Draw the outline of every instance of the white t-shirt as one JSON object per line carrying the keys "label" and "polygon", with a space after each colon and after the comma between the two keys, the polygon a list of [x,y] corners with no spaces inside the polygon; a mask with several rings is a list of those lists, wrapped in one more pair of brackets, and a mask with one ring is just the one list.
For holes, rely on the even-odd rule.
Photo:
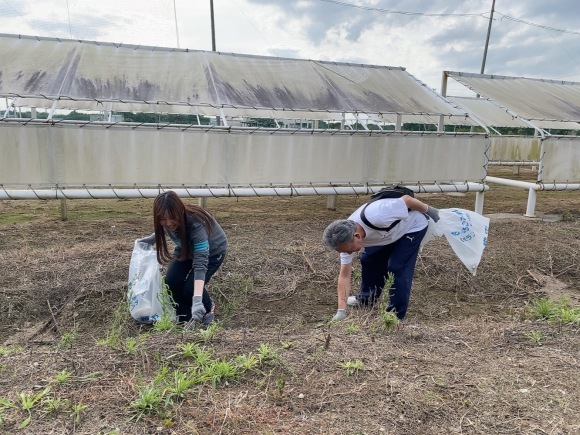
{"label": "white t-shirt", "polygon": [[[361,212],[366,204],[361,205],[358,209],[351,214],[348,219],[361,225],[366,234],[362,241],[363,247],[382,246],[395,242],[408,233],[419,231],[427,227],[428,223],[426,216],[422,213],[418,211],[409,211],[403,199],[398,198],[394,199],[383,199],[375,201],[369,204],[365,211],[365,216],[369,222],[378,227],[385,228],[389,227],[395,220],[401,220],[398,224],[388,232],[373,229],[364,224],[361,218]],[[341,264],[350,264],[356,253],[340,253]]]}

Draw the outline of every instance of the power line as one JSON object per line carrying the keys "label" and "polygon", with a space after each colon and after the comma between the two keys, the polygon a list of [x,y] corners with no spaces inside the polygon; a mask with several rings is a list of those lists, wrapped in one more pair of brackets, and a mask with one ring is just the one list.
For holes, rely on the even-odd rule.
{"label": "power line", "polygon": [[71,22],[70,17],[70,12],[68,0],[66,1],[67,11],[68,18],[69,30],[70,38],[73,39],[72,32]]}
{"label": "power line", "polygon": [[[428,13],[392,10],[368,6],[360,5],[334,0],[319,0],[323,2],[332,3],[337,5],[365,10],[391,14],[397,14],[411,16],[440,17],[480,17],[490,19],[486,17],[487,12],[479,13]],[[580,35],[580,32],[557,28],[549,26],[543,25],[520,19],[495,11],[499,15],[508,20],[535,27],[541,28],[547,30],[577,35]]]}
{"label": "power line", "polygon": [[177,13],[175,0],[173,0],[174,19],[175,23],[176,39],[177,44],[177,48],[181,48],[180,45],[179,37],[179,33],[177,17]]}
{"label": "power line", "polygon": [[333,0],[319,0],[324,2],[336,4],[342,6],[351,7],[366,10],[387,13],[404,15],[415,16],[442,17],[440,16],[449,17],[475,17],[479,16],[485,18],[485,13],[463,13],[459,14],[449,13],[423,13],[419,12],[399,11],[379,8],[361,5],[354,4]]}
{"label": "power line", "polygon": [[554,31],[571,34],[580,35],[580,32],[572,31],[539,24],[523,20],[506,15],[497,11],[496,12],[497,14],[508,20],[535,27],[541,28],[547,30]]}

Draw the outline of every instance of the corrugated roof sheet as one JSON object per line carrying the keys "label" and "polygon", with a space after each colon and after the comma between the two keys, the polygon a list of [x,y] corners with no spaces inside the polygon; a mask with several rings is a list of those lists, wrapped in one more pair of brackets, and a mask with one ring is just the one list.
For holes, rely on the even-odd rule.
{"label": "corrugated roof sheet", "polygon": [[[477,74],[457,72],[446,72],[450,77],[482,96],[491,100],[497,105],[502,107],[542,128],[578,129],[578,124],[580,120],[580,83],[561,81]],[[478,107],[473,106],[471,111],[464,104],[463,106],[481,120],[492,113],[487,104],[477,103]],[[493,114],[494,122],[499,122]]]}
{"label": "corrugated roof sheet", "polygon": [[64,100],[76,100],[71,106],[80,106],[78,102],[87,101],[91,104],[109,102],[123,103],[131,105],[160,103],[173,106],[244,108],[259,112],[263,110],[315,112],[343,112],[423,114],[465,117],[465,113],[456,108],[411,75],[404,68],[254,56],[225,53],[124,45],[0,34],[0,96],[32,98],[36,101],[59,98],[59,109],[67,106]]}
{"label": "corrugated roof sheet", "polygon": [[[486,98],[464,97],[449,97],[448,95],[447,100],[456,105],[461,107],[484,123],[485,125],[495,127],[519,127],[530,128],[530,124],[525,122],[516,116],[510,115],[507,110],[501,107],[492,101]],[[533,124],[545,129],[580,129],[580,124],[573,122],[545,121],[531,121]]]}

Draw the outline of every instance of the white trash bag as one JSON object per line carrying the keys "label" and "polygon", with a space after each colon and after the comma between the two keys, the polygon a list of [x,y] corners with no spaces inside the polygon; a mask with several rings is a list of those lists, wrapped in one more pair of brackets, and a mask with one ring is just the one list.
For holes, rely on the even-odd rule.
{"label": "white trash bag", "polygon": [[456,208],[451,209],[439,209],[439,222],[429,219],[429,228],[422,242],[422,246],[437,236],[445,236],[452,249],[474,277],[487,242],[490,219],[475,212]]}
{"label": "white trash bag", "polygon": [[152,249],[151,245],[137,241],[135,241],[129,267],[128,290],[127,298],[129,306],[130,313],[133,319],[142,323],[152,323],[160,319],[163,315],[165,310],[166,316],[170,316],[171,320],[175,320],[175,312],[168,296],[162,292],[162,278],[156,255],[156,251]]}

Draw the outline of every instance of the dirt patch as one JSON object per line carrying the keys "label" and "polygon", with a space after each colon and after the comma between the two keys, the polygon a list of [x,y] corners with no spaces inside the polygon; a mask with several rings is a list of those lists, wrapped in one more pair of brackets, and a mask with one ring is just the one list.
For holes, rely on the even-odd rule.
{"label": "dirt patch", "polygon": [[[123,308],[129,260],[134,240],[151,232],[151,200],[69,200],[67,221],[60,221],[57,201],[0,201],[0,385],[0,430],[5,433],[144,434],[282,433],[311,434],[389,433],[393,434],[474,433],[571,434],[580,431],[579,326],[528,320],[524,313],[530,302],[539,298],[565,296],[577,302],[580,291],[580,199],[577,192],[539,192],[536,210],[563,217],[559,222],[520,219],[492,221],[489,243],[475,278],[468,273],[443,239],[434,240],[425,247],[418,261],[407,323],[401,328],[386,332],[378,310],[351,310],[348,321],[334,326],[325,322],[336,312],[337,255],[322,248],[321,233],[329,221],[346,216],[366,198],[340,196],[336,210],[327,210],[324,197],[209,199],[206,207],[219,218],[231,242],[228,257],[209,287],[218,302],[218,317],[222,331],[205,343],[195,331],[155,332],[150,326],[134,323]],[[185,344],[194,343],[226,362],[242,355],[257,355],[264,344],[277,351],[277,358],[227,382],[208,382],[193,386],[186,394],[137,419],[131,406],[140,396],[140,386],[151,386],[165,366],[170,373],[191,370],[193,360],[182,353]],[[526,190],[494,186],[485,197],[484,212],[524,214],[527,197]],[[420,196],[437,208],[457,207],[473,209],[476,194]],[[22,398],[42,393],[47,386],[51,388],[31,409],[31,421],[19,430],[30,414],[21,408]],[[56,398],[69,402],[59,410],[49,411]],[[514,177],[509,169],[496,168],[496,175]],[[71,373],[66,383],[56,381],[61,372]],[[529,180],[535,176],[521,168],[520,179]]]}

